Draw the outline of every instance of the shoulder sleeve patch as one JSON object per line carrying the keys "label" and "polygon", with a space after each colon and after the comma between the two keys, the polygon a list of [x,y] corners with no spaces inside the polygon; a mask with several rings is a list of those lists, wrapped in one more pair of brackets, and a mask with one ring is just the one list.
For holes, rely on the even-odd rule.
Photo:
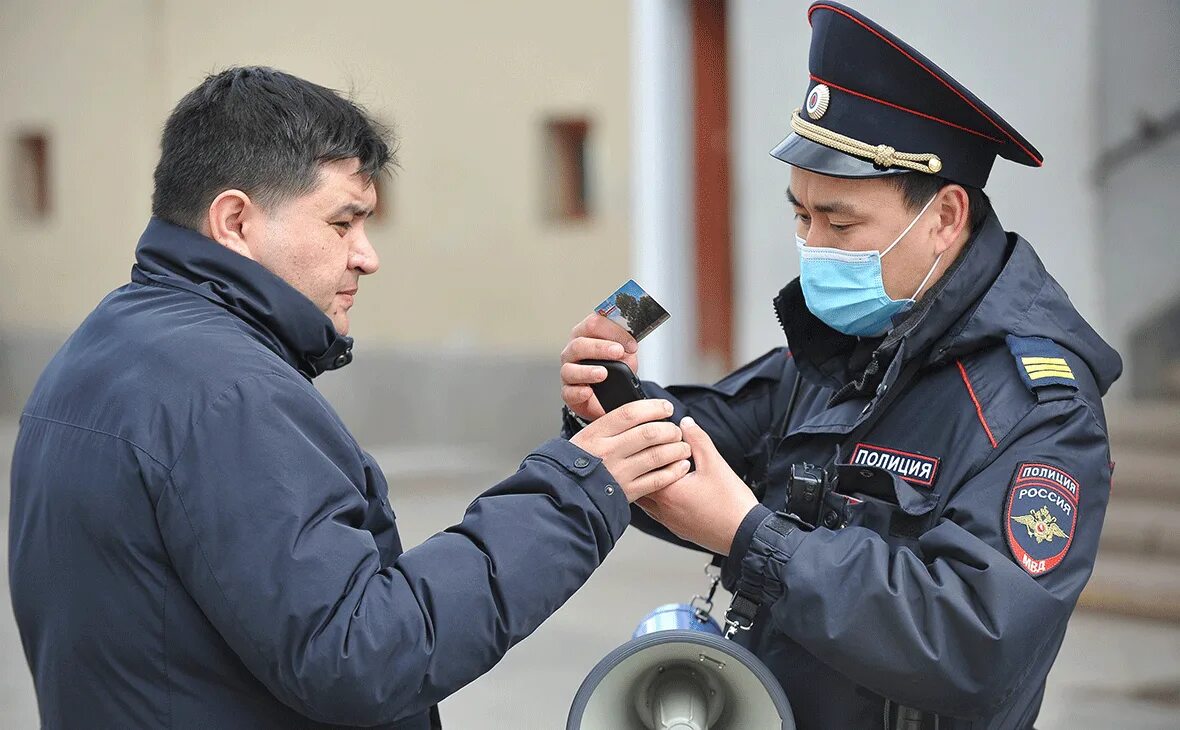
{"label": "shoulder sleeve patch", "polygon": [[1022,462],[1017,466],[1006,503],[1003,529],[1010,550],[1019,565],[1033,577],[1043,576],[1061,564],[1072,543],[1074,530],[1077,524],[1077,511],[1081,486],[1078,481],[1062,468],[1039,462]]}
{"label": "shoulder sleeve patch", "polygon": [[1073,372],[1065,357],[1065,351],[1058,344],[1046,338],[1034,337],[1018,337],[1009,334],[1005,340],[1015,360],[1017,369],[1027,387],[1033,391],[1046,386],[1066,386],[1075,390],[1078,386]]}

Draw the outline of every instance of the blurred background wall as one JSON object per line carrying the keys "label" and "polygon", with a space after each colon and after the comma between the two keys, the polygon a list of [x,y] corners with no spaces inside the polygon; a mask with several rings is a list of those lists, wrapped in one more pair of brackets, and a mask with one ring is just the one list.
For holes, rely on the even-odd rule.
{"label": "blurred background wall", "polygon": [[[556,361],[570,328],[627,277],[634,277],[671,311],[674,318],[643,344],[643,375],[664,381],[710,379],[782,342],[769,301],[798,272],[786,191],[790,168],[770,157],[805,89],[809,30],[805,2],[726,0],[517,0],[511,3],[382,1],[250,3],[219,0],[0,0],[0,422],[10,435],[25,398],[46,360],[105,293],[127,281],[136,241],[147,221],[159,133],[172,105],[207,74],[237,64],[269,64],[349,93],[398,132],[400,169],[380,189],[381,209],[370,234],[382,257],[382,272],[363,281],[353,317],[355,363],[316,380],[366,446],[379,450],[393,474],[437,487],[453,475],[469,497],[481,486],[468,478],[511,463],[556,430],[559,401]],[[1171,532],[1180,516],[1180,405],[1180,245],[1172,214],[1180,208],[1180,2],[1172,0],[949,3],[864,0],[852,3],[931,57],[1023,132],[1046,157],[1041,170],[998,160],[987,189],[1005,226],[1029,239],[1085,316],[1123,354],[1128,370],[1109,398],[1120,497],[1112,506],[1089,604],[1133,615],[1180,619],[1180,541],[1144,538]]]}
{"label": "blurred background wall", "polygon": [[[365,281],[354,316],[359,372],[371,398],[387,399],[383,414],[452,410],[439,388],[421,388],[423,377],[454,381],[460,392],[476,368],[514,394],[522,372],[528,389],[538,385],[525,360],[554,361],[567,331],[628,275],[629,106],[628,7],[625,3],[349,3],[344,14],[319,2],[255,3],[142,0],[90,3],[6,1],[0,31],[0,123],[7,204],[0,207],[0,228],[9,232],[1,250],[0,335],[4,343],[4,406],[18,408],[44,360],[106,292],[126,282],[137,238],[148,218],[159,131],[172,105],[208,73],[236,64],[270,64],[354,95],[402,138],[399,169],[382,189],[382,210],[371,234],[383,260],[380,278]],[[395,419],[388,432],[360,415],[359,429],[373,439],[467,440],[488,429],[418,415]],[[528,436],[530,444],[539,430],[537,412],[525,408]],[[46,186],[44,201],[28,194],[39,176]],[[495,402],[498,420],[509,416],[510,401]],[[553,369],[546,366],[547,396],[555,393]],[[339,388],[346,411],[354,385]],[[470,414],[474,407],[460,398],[454,405]],[[460,360],[465,367],[441,373]]]}
{"label": "blurred background wall", "polygon": [[[784,195],[790,170],[766,153],[785,133],[802,91],[809,30],[800,2],[755,3],[671,0],[560,3],[531,0],[508,4],[357,2],[339,19],[309,0],[281,4],[144,0],[9,2],[0,29],[0,120],[3,185],[0,308],[0,408],[16,411],[45,359],[103,294],[126,280],[136,238],[147,219],[160,128],[173,103],[206,74],[235,64],[270,64],[349,92],[398,131],[401,167],[382,189],[382,214],[372,228],[384,262],[380,276],[366,281],[353,319],[359,355],[347,388],[332,374],[322,382],[348,411],[357,378],[402,417],[393,424],[356,413],[358,432],[377,440],[477,441],[488,425],[478,413],[516,414],[519,438],[492,445],[523,446],[553,426],[541,416],[556,394],[551,363],[571,326],[627,276],[636,276],[675,316],[646,346],[646,374],[663,380],[710,378],[782,341],[767,302],[797,271]],[[973,89],[1039,146],[1047,162],[1041,170],[998,161],[988,188],[1004,224],[1029,239],[1090,321],[1125,354],[1129,372],[1113,395],[1176,393],[1176,337],[1151,338],[1176,306],[1180,252],[1167,211],[1178,195],[1176,2],[1141,0],[1128,6],[1085,1],[1028,5],[1013,0],[964,6],[867,0],[857,6],[902,34]],[[500,385],[486,405],[470,403],[466,383],[475,366]],[[426,411],[449,413],[465,402],[465,419],[433,418]],[[431,391],[455,393],[455,400],[420,400]],[[423,380],[454,388],[420,388]]]}

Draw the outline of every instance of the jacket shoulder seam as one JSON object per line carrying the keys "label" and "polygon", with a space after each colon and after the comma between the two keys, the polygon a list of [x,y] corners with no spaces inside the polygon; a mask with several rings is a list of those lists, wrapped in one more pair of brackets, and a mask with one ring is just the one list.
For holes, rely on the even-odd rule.
{"label": "jacket shoulder seam", "polygon": [[[999,413],[991,408],[992,402],[978,402],[978,414],[981,419],[991,415],[992,417],[987,419],[991,433],[993,450],[999,448],[1004,442],[1006,438],[1026,416],[1034,410],[1037,402],[1023,382],[1014,367],[1009,367],[995,379],[997,392],[1002,393],[1016,392],[1032,398],[1023,413],[1009,419],[999,418]],[[986,355],[995,351],[1002,350],[1009,366],[1012,362],[1006,345],[1001,343],[995,346],[960,355],[952,364],[961,364],[962,369],[960,373],[966,383],[968,378],[965,371],[968,366],[977,364]],[[991,424],[997,424],[1002,427],[1002,431],[990,429]]]}
{"label": "jacket shoulder seam", "polygon": [[233,390],[243,384],[252,381],[267,378],[275,378],[288,379],[284,373],[273,372],[258,373],[237,379],[221,390],[211,399],[194,422],[187,435],[183,446],[179,450],[171,466],[160,464],[165,467],[170,482],[174,470],[186,453],[193,442],[195,434],[209,412]]}
{"label": "jacket shoulder seam", "polygon": [[[1044,414],[1046,419],[1060,415],[1070,413],[1078,407],[1084,408],[1098,432],[1106,436],[1106,431],[1102,429],[1093,411],[1087,403],[1080,399],[1070,399],[1041,403],[1033,403],[1025,414],[1016,421],[999,445],[989,453],[989,457],[982,460],[976,469],[972,471],[969,480],[988,467],[1010,448],[1016,445],[1022,436],[1035,428],[1041,422],[1036,417],[1040,414]],[[1042,407],[1054,406],[1052,416]],[[1009,438],[1016,434],[1015,438]]]}
{"label": "jacket shoulder seam", "polygon": [[146,448],[124,436],[100,429],[32,413],[27,411],[22,412],[22,417],[54,424],[78,430],[97,434],[118,440],[130,446],[143,454],[160,467],[167,470],[167,465],[153,454]]}

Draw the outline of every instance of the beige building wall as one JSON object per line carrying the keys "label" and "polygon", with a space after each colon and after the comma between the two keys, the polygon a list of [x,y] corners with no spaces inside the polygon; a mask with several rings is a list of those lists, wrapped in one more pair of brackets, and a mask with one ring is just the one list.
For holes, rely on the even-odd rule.
{"label": "beige building wall", "polygon": [[[108,291],[128,280],[135,241],[147,218],[159,118],[146,102],[162,89],[158,65],[150,55],[151,18],[148,3],[141,0],[114,0],[102,3],[6,2],[0,5],[0,193],[0,315],[1,339],[17,339],[33,333],[67,334]],[[45,220],[35,220],[14,186],[22,183],[16,178],[18,136],[32,132],[48,135],[51,213]]]}
{"label": "beige building wall", "polygon": [[[27,126],[50,134],[54,210],[47,221],[31,221],[12,205],[2,206],[0,226],[6,233],[0,252],[0,325],[7,331],[69,332],[106,292],[126,281],[136,239],[146,222],[160,128],[173,103],[209,73],[236,64],[270,64],[333,88],[348,89],[378,117],[395,125],[401,139],[400,168],[388,189],[388,215],[370,233],[382,258],[382,270],[362,283],[352,331],[365,346],[556,356],[570,327],[628,275],[629,7],[625,1],[523,0],[510,3],[369,1],[334,5],[306,0],[278,3],[171,0],[88,3],[56,2],[6,3],[0,9],[0,126],[9,139]],[[593,215],[585,222],[559,223],[545,217],[544,121],[553,114],[589,118]],[[0,162],[13,168],[11,142]]]}

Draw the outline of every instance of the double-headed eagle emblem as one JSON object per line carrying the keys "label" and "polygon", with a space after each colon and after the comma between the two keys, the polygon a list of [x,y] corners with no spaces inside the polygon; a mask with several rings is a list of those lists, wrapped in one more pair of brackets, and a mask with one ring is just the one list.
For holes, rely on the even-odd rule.
{"label": "double-headed eagle emblem", "polygon": [[1056,517],[1050,514],[1049,508],[1046,506],[1039,509],[1034,509],[1030,514],[1012,517],[1011,519],[1025,526],[1030,537],[1035,538],[1038,544],[1052,540],[1056,537],[1068,539],[1069,537],[1058,524]]}

